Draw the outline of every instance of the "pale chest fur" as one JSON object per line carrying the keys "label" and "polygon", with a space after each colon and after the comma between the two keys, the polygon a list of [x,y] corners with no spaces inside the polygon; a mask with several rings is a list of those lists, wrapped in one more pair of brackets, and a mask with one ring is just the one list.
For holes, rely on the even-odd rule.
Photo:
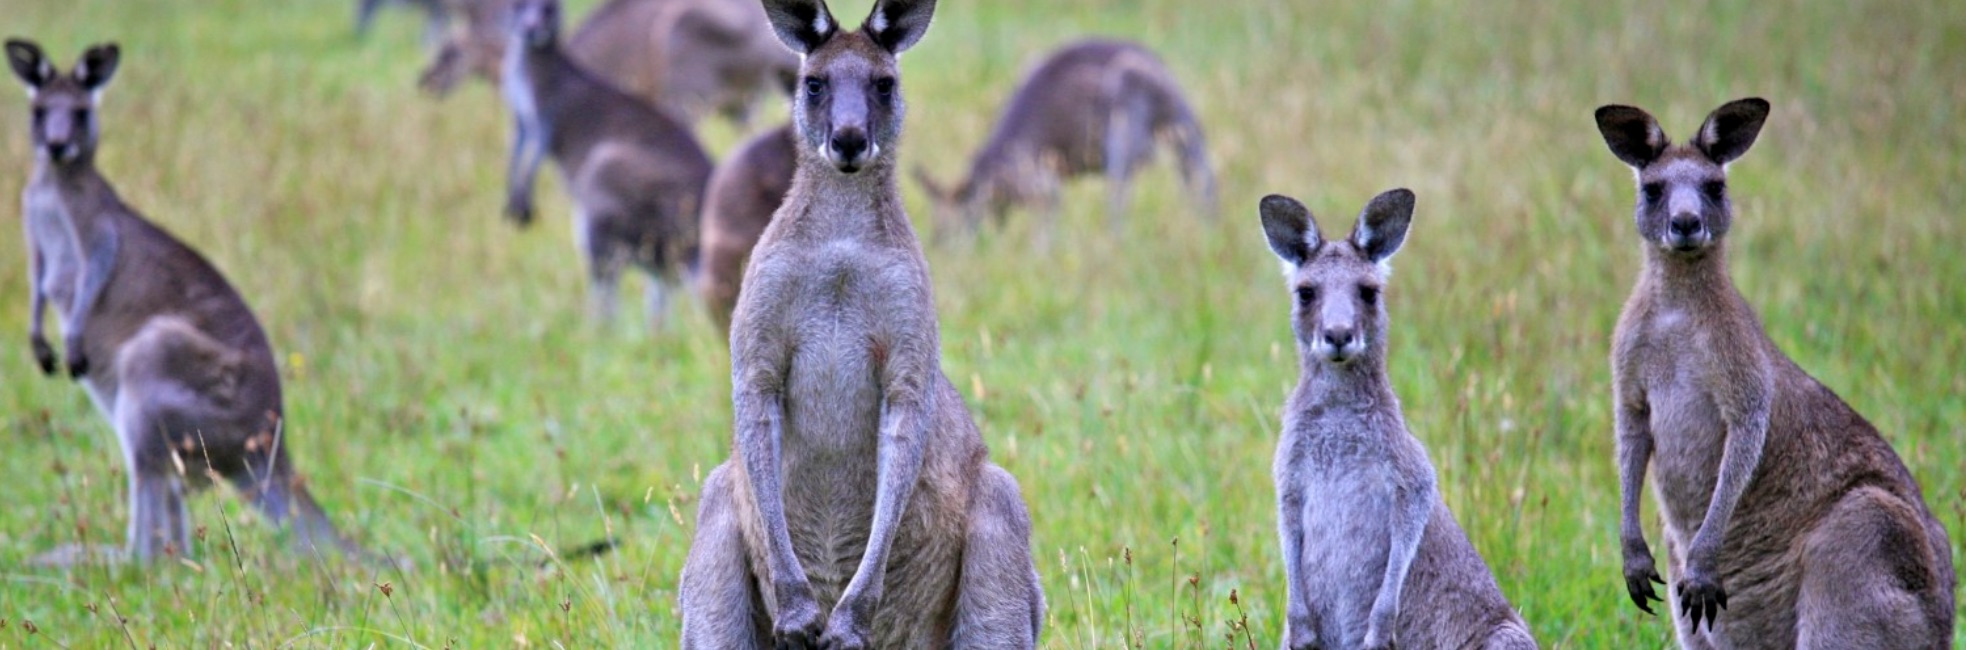
{"label": "pale chest fur", "polygon": [[1406,433],[1398,415],[1370,411],[1324,411],[1296,409],[1286,417],[1284,438],[1278,449],[1277,481],[1296,481],[1305,495],[1297,516],[1302,517],[1302,575],[1308,603],[1329,628],[1322,632],[1335,638],[1351,638],[1364,634],[1362,626],[1382,584],[1393,531],[1387,513],[1397,510],[1395,500],[1409,472],[1402,467],[1404,459],[1423,454],[1417,441]]}
{"label": "pale chest fur", "polygon": [[38,289],[47,296],[58,320],[64,323],[73,300],[83,263],[81,247],[65,202],[54,185],[37,176],[36,180],[28,184],[23,193],[23,209],[26,239],[33,250],[41,255],[42,270]]}

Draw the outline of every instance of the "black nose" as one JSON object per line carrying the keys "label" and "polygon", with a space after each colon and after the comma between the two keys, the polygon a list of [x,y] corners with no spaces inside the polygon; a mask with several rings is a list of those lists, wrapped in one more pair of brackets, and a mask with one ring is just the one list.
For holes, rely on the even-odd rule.
{"label": "black nose", "polygon": [[1357,336],[1352,328],[1346,327],[1344,328],[1329,328],[1324,331],[1323,336],[1325,342],[1334,348],[1338,349],[1342,349],[1352,344]]}
{"label": "black nose", "polygon": [[1670,222],[1669,226],[1672,234],[1676,236],[1685,237],[1690,237],[1696,234],[1700,231],[1700,222],[1698,218],[1694,217],[1674,217]]}
{"label": "black nose", "polygon": [[843,129],[835,132],[832,137],[830,143],[831,148],[846,160],[855,160],[868,149],[868,140],[865,132],[859,129]]}

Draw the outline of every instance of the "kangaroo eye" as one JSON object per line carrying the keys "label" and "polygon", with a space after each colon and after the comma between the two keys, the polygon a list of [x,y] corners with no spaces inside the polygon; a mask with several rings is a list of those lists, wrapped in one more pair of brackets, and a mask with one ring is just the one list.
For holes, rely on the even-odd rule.
{"label": "kangaroo eye", "polygon": [[874,81],[874,91],[883,99],[887,99],[892,96],[895,86],[895,80],[892,78],[879,78]]}
{"label": "kangaroo eye", "polygon": [[1662,183],[1654,182],[1642,184],[1641,190],[1646,203],[1656,203],[1661,200],[1663,193]]}
{"label": "kangaroo eye", "polygon": [[1379,297],[1380,291],[1379,287],[1361,285],[1358,290],[1360,300],[1365,304],[1369,306],[1376,305]]}
{"label": "kangaroo eye", "polygon": [[814,77],[807,77],[805,80],[806,90],[809,95],[816,98],[824,94],[828,85],[825,79]]}
{"label": "kangaroo eye", "polygon": [[1317,289],[1313,286],[1301,286],[1296,289],[1297,302],[1301,305],[1310,305],[1315,303],[1317,299]]}
{"label": "kangaroo eye", "polygon": [[1702,187],[1702,190],[1707,199],[1711,202],[1716,203],[1720,202],[1724,197],[1725,191],[1725,185],[1724,181],[1716,181],[1707,181]]}

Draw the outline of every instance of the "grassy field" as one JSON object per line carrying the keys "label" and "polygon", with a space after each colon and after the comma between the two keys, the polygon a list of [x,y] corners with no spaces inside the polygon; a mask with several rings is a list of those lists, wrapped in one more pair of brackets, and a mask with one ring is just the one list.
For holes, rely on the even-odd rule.
{"label": "grassy field", "polygon": [[[1106,229],[1100,184],[1075,184],[1048,248],[1029,217],[968,242],[931,247],[947,372],[967,396],[998,462],[1022,480],[1050,607],[1047,648],[1276,646],[1284,601],[1269,472],[1281,403],[1296,378],[1286,293],[1257,226],[1255,199],[1268,191],[1297,194],[1337,233],[1375,192],[1402,185],[1419,193],[1419,211],[1387,296],[1394,319],[1391,373],[1413,431],[1430,447],[1446,499],[1546,648],[1657,648],[1671,643],[1667,624],[1630,606],[1619,575],[1607,355],[1611,326],[1640,264],[1629,172],[1604,149],[1590,114],[1602,102],[1643,105],[1683,139],[1715,105],[1760,94],[1776,106],[1757,148],[1734,168],[1733,275],[1782,348],[1876,423],[1903,456],[1956,540],[1966,540],[1966,284],[1966,128],[1966,4],[1952,2],[1684,3],[1250,2],[993,0],[945,3],[923,45],[905,57],[911,124],[902,157],[951,177],[980,141],[1018,74],[1044,50],[1084,33],[1133,37],[1162,51],[1199,105],[1223,185],[1215,220],[1192,215],[1166,167],[1148,173],[1123,234]],[[0,228],[0,476],[0,647],[673,647],[676,579],[690,537],[699,477],[729,454],[728,354],[696,303],[682,300],[666,333],[589,328],[561,191],[542,189],[543,227],[521,232],[498,219],[509,117],[494,91],[480,83],[440,103],[414,91],[420,26],[407,11],[388,15],[365,43],[351,36],[351,2],[24,0],[7,4],[4,32],[39,39],[66,67],[88,42],[120,40],[125,63],[105,97],[102,168],[130,202],[212,258],[251,301],[282,359],[293,455],[335,520],[370,547],[414,560],[409,573],[294,556],[232,493],[209,493],[191,503],[203,535],[192,560],[153,567],[34,568],[26,560],[66,542],[119,542],[126,518],[121,457],[107,424],[73,383],[39,376],[26,345],[27,292],[19,228]],[[23,93],[0,91],[0,195],[16,197],[32,166]],[[600,559],[556,563],[547,551],[614,535],[623,546]],[[740,135],[715,123],[703,135],[720,157]],[[925,196],[906,187],[918,224],[927,225]],[[857,21],[868,1],[835,7]]]}

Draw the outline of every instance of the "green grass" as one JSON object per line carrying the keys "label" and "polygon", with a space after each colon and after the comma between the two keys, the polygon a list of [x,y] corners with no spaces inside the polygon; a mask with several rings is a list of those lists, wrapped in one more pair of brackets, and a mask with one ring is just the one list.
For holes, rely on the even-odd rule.
{"label": "green grass", "polygon": [[[1048,249],[1026,215],[976,241],[931,248],[948,374],[967,396],[998,462],[1022,480],[1050,607],[1047,647],[1076,648],[1276,645],[1283,601],[1269,470],[1283,396],[1296,379],[1285,291],[1256,225],[1255,198],[1276,190],[1301,196],[1337,233],[1375,192],[1411,186],[1421,207],[1387,295],[1394,319],[1391,373],[1412,429],[1430,448],[1448,502],[1546,647],[1625,648],[1669,645],[1668,625],[1631,607],[1619,578],[1607,360],[1610,329],[1641,260],[1630,222],[1631,176],[1603,147],[1589,115],[1602,102],[1648,107],[1681,139],[1722,101],[1758,93],[1776,106],[1757,148],[1734,167],[1733,275],[1783,349],[1873,420],[1902,454],[1956,541],[1966,539],[1965,284],[1966,129],[1966,4],[1944,2],[1764,3],[1466,3],[1426,0],[1360,3],[995,0],[947,3],[923,45],[905,57],[911,125],[902,156],[950,177],[980,142],[1015,78],[1042,51],[1079,34],[1126,35],[1162,51],[1203,113],[1223,186],[1218,220],[1195,218],[1165,167],[1147,174],[1124,234],[1106,230],[1099,183],[1075,184]],[[119,541],[126,514],[120,453],[107,425],[73,383],[40,378],[25,345],[27,301],[19,228],[0,228],[0,333],[0,476],[0,647],[673,646],[675,581],[691,535],[697,480],[729,453],[728,355],[696,305],[682,302],[667,333],[593,332],[581,314],[583,284],[558,187],[541,190],[545,226],[521,233],[498,219],[508,118],[495,92],[478,84],[441,103],[415,93],[419,27],[408,12],[389,14],[366,43],[350,37],[351,3],[28,1],[8,5],[6,32],[38,38],[66,65],[90,41],[121,40],[127,57],[105,100],[102,167],[130,202],[212,258],[252,302],[282,358],[293,454],[335,520],[370,546],[415,560],[410,573],[291,556],[234,495],[213,492],[191,502],[204,535],[193,563],[52,570],[25,561],[62,543]],[[31,168],[22,93],[0,92],[0,195],[15,196]],[[544,551],[614,535],[624,546],[599,560],[552,564]],[[722,156],[739,134],[712,124],[705,139]],[[925,225],[924,197],[911,185],[905,194]],[[857,21],[866,0],[836,8]]]}

